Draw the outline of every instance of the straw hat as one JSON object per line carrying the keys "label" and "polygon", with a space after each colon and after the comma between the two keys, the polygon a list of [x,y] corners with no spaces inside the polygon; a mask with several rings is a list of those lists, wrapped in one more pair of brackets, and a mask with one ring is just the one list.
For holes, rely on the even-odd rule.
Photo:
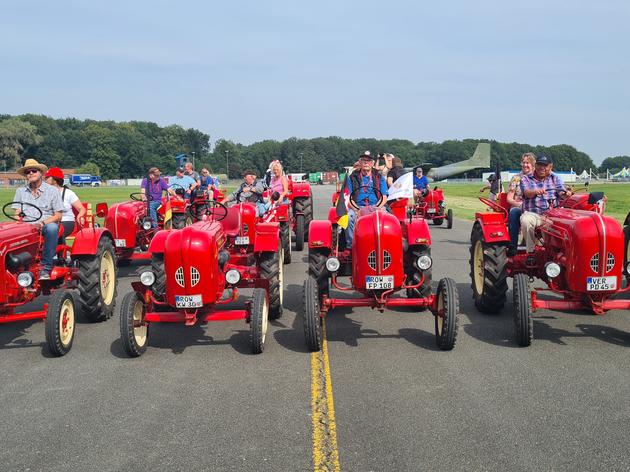
{"label": "straw hat", "polygon": [[38,170],[43,174],[49,169],[46,165],[38,163],[35,159],[30,158],[25,160],[25,162],[23,166],[16,170],[18,174],[25,175],[25,170],[34,168]]}

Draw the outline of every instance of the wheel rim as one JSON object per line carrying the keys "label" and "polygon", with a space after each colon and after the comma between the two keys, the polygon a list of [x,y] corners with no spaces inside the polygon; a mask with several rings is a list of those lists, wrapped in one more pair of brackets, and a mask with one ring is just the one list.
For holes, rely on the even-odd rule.
{"label": "wheel rim", "polygon": [[110,305],[113,299],[115,288],[115,268],[114,261],[110,252],[106,250],[101,257],[100,272],[100,283],[101,295],[105,304],[106,305]]}
{"label": "wheel rim", "polygon": [[437,307],[436,322],[436,328],[438,335],[442,334],[445,313],[444,310],[444,296],[443,291],[440,291],[438,295]]}
{"label": "wheel rim", "polygon": [[144,321],[144,312],[143,303],[137,299],[134,304],[133,311],[133,333],[135,341],[138,346],[142,346],[145,344],[147,336],[147,325]]}
{"label": "wheel rim", "polygon": [[484,257],[482,245],[481,241],[476,241],[475,246],[473,260],[474,267],[473,268],[473,273],[476,292],[480,295],[483,291],[484,279]]}
{"label": "wheel rim", "polygon": [[74,306],[71,299],[65,299],[61,307],[59,321],[59,325],[60,339],[63,346],[67,347],[70,343],[73,337],[75,323]]}
{"label": "wheel rim", "polygon": [[283,271],[284,273],[283,267],[284,261],[283,263],[284,255],[284,251],[281,247],[279,257],[279,272],[278,276],[279,284],[279,293],[280,305],[284,304],[283,303],[283,280],[284,276]]}
{"label": "wheel rim", "polygon": [[268,326],[268,312],[269,310],[267,298],[266,296],[264,299],[262,311],[262,320],[261,339],[263,344],[264,344],[266,337]]}

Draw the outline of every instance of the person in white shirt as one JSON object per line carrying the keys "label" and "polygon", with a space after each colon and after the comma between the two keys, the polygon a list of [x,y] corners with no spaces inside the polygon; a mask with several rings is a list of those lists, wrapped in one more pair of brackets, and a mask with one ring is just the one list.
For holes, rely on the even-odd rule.
{"label": "person in white shirt", "polygon": [[[85,221],[86,210],[79,199],[75,192],[64,186],[64,175],[62,170],[57,167],[50,167],[45,175],[45,181],[59,190],[62,194],[62,199],[63,207],[61,223],[64,229],[63,236],[69,236],[74,230],[75,224],[79,224],[79,229],[84,225]],[[75,216],[73,209],[77,211],[77,215]]]}

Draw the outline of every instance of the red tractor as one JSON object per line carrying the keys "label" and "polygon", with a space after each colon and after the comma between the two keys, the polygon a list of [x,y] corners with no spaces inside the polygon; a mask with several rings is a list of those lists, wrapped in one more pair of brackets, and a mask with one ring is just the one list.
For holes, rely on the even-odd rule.
{"label": "red tractor", "polygon": [[296,250],[301,251],[305,241],[308,241],[309,228],[310,224],[313,219],[313,203],[310,185],[308,182],[294,182],[289,178],[289,190],[290,192],[288,197],[291,202],[291,225],[296,237]]}
{"label": "red tractor", "polygon": [[453,214],[452,209],[446,209],[446,204],[442,189],[436,187],[433,189],[426,189],[416,201],[414,208],[416,215],[421,216],[426,219],[432,221],[434,225],[441,225],[446,220],[448,229],[451,229],[453,225]]}
{"label": "red tractor", "polygon": [[[431,292],[431,237],[425,219],[412,217],[400,219],[380,207],[362,207],[358,211],[353,237],[352,249],[343,249],[344,232],[338,233],[335,225],[329,220],[313,220],[309,232],[309,262],[308,277],[304,285],[304,328],[307,347],[312,351],[320,350],[322,345],[322,319],[332,308],[361,306],[375,308],[382,312],[387,307],[403,306],[414,307],[419,311],[429,308],[435,317],[436,343],[441,350],[451,350],[456,342],[459,309],[458,294],[455,283],[451,278],[444,278],[439,281],[436,295]],[[356,298],[339,298],[330,296],[330,284],[339,291],[358,292],[363,296]],[[350,196],[351,205],[357,206],[356,197],[359,190],[374,191],[379,200],[383,197],[376,188],[359,187]],[[350,276],[350,285],[340,283],[339,279],[344,276]],[[402,290],[406,291],[406,297],[393,296]]]}
{"label": "red tractor", "polygon": [[[91,321],[95,322],[107,320],[113,313],[116,297],[116,266],[112,235],[107,229],[94,227],[92,217],[88,216],[88,226],[73,233],[73,245],[58,244],[56,260],[49,279],[39,280],[43,242],[40,231],[31,223],[39,219],[25,215],[24,208],[28,206],[35,208],[41,217],[39,208],[27,203],[11,202],[3,206],[3,214],[13,222],[0,222],[0,324],[33,319],[45,319],[45,330],[48,347],[54,355],[61,356],[70,351],[73,342],[75,327],[75,298],[72,294],[73,289],[77,289],[77,297],[83,314]],[[51,295],[42,310],[15,313],[16,309],[35,300],[41,295]],[[14,212],[13,207],[19,207],[18,217]],[[60,238],[64,229],[60,225]]]}
{"label": "red tractor", "polygon": [[[530,346],[533,336],[532,313],[539,309],[570,310],[587,309],[598,315],[612,309],[630,309],[630,301],[613,299],[616,294],[627,291],[630,287],[621,288],[622,275],[629,273],[630,267],[624,261],[624,233],[619,223],[614,219],[604,215],[605,199],[603,192],[593,192],[588,194],[576,193],[545,213],[542,224],[537,232],[540,244],[536,246],[533,256],[534,265],[522,247],[513,257],[508,257],[507,251],[509,240],[507,222],[509,209],[504,192],[496,202],[483,198],[479,199],[490,207],[490,211],[477,213],[471,236],[470,264],[473,295],[476,307],[483,313],[497,313],[503,308],[506,298],[508,276],[513,278],[514,321],[516,342],[522,346]],[[531,288],[530,281],[536,278],[546,282],[547,288]],[[539,298],[547,292],[562,296],[551,298]]]}
{"label": "red tractor", "polygon": [[[139,282],[131,283],[134,291],[126,295],[122,303],[120,323],[122,342],[127,355],[138,357],[146,350],[151,323],[182,323],[188,326],[211,321],[246,320],[250,325],[250,338],[252,351],[257,354],[263,351],[269,319],[279,318],[282,312],[282,267],[277,223],[253,223],[251,230],[256,234],[252,244],[240,244],[251,234],[248,229],[243,236],[242,214],[247,212],[252,205],[242,204],[227,208],[215,202],[203,220],[177,231],[159,231],[153,239],[149,249],[152,256],[152,268],[141,273]],[[245,309],[227,309],[223,305],[238,300],[240,288],[253,288],[253,294]]]}
{"label": "red tractor", "polygon": [[271,207],[261,218],[262,221],[267,222],[278,222],[280,238],[283,254],[283,263],[287,264],[291,263],[292,254],[291,233],[291,209],[290,205],[276,201],[278,195],[267,195],[268,198],[271,198]]}

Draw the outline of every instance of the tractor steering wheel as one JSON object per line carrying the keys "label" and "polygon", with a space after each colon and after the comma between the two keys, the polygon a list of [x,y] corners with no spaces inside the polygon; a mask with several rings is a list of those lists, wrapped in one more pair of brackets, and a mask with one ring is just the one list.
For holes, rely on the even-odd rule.
{"label": "tractor steering wheel", "polygon": [[360,186],[351,193],[349,198],[350,204],[353,208],[358,210],[360,206],[358,199],[357,201],[358,196],[358,192],[364,189],[367,191],[372,191],[375,195],[377,197],[377,201],[376,206],[380,205],[383,199],[383,195],[381,191],[377,188],[370,186]]}
{"label": "tractor steering wheel", "polygon": [[[173,189],[176,195],[183,198],[186,192],[186,190],[182,185],[175,183],[171,185],[170,184],[169,188]],[[181,196],[180,194],[181,192]]]}
{"label": "tractor steering wheel", "polygon": [[212,216],[212,221],[221,221],[227,216],[228,212],[228,208],[223,204],[219,202],[215,201],[210,201],[203,204],[207,207],[205,212],[207,216]]}
{"label": "tractor steering wheel", "polygon": [[129,196],[133,201],[145,201],[145,200],[143,200],[143,195],[146,199],[147,202],[152,200],[151,196],[148,194],[144,194],[144,195],[140,192],[134,192],[129,195]]}
{"label": "tractor steering wheel", "polygon": [[[33,204],[26,202],[18,202],[14,201],[8,203],[3,206],[2,211],[3,213],[8,219],[19,222],[32,223],[39,221],[42,218],[43,214],[40,208]],[[24,211],[24,206],[28,206],[36,209],[38,213],[38,217],[27,217]],[[20,211],[17,216],[12,212],[7,211],[7,207],[14,205],[20,205]],[[10,209],[14,210],[13,208]]]}

